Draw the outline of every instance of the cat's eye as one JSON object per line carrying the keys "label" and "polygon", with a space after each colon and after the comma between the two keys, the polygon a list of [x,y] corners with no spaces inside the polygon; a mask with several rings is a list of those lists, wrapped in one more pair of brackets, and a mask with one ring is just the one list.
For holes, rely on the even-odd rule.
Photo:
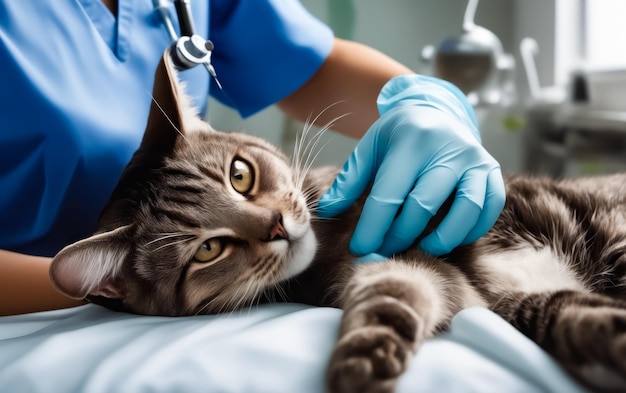
{"label": "cat's eye", "polygon": [[194,255],[194,259],[199,262],[208,262],[214,259],[219,256],[222,252],[223,248],[223,241],[218,238],[213,238],[204,242],[197,250]]}
{"label": "cat's eye", "polygon": [[253,169],[250,164],[240,159],[234,159],[231,165],[230,172],[230,179],[232,186],[238,193],[242,194],[246,194],[250,192],[254,184],[254,173]]}

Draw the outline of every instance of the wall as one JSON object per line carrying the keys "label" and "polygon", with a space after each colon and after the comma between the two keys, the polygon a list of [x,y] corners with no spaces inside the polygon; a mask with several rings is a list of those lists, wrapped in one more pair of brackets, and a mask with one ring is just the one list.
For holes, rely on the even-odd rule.
{"label": "wall", "polygon": [[[467,2],[458,0],[394,0],[390,1],[370,0],[354,0],[355,24],[352,39],[369,45],[387,54],[420,73],[430,73],[429,69],[421,60],[421,50],[428,45],[437,45],[447,37],[458,34],[461,30],[462,22]],[[484,0],[479,3],[475,18],[476,23],[493,31],[501,39],[505,51],[511,51],[513,40],[511,22],[514,4],[512,0]],[[354,147],[355,141],[334,134],[331,141],[320,154],[319,162],[339,164],[343,163]],[[317,0],[304,0],[303,4],[313,13],[325,21],[334,20],[328,15],[334,11],[332,7],[337,0],[329,0],[325,2]],[[288,129],[285,138],[287,142],[286,150],[290,150],[289,143],[293,138],[289,133],[294,131]],[[488,119],[486,115],[479,114],[479,117]],[[503,158],[511,155],[503,152]],[[485,132],[490,135],[494,132]]]}
{"label": "wall", "polygon": [[[467,2],[459,0],[352,0],[302,0],[303,4],[316,16],[335,27],[335,31],[342,36],[350,33],[345,24],[335,24],[337,20],[345,20],[349,26],[351,20],[345,17],[346,8],[354,7],[353,39],[370,45],[393,57],[419,72],[428,72],[419,58],[424,45],[437,44],[447,37],[459,32]],[[506,51],[517,55],[519,42],[524,36],[532,36],[540,42],[541,49],[537,58],[542,84],[554,84],[554,30],[555,0],[482,0],[479,4],[476,15],[476,23],[493,31],[501,40]],[[288,151],[292,149],[295,134],[302,130],[302,124],[285,119],[277,109],[272,107],[244,121],[235,113],[213,101],[209,110],[211,122],[218,128],[243,131],[264,137]],[[501,163],[506,172],[515,172],[521,170],[521,133],[520,129],[512,131],[503,126],[504,121],[521,110],[519,106],[512,108],[477,108],[484,144]],[[326,136],[333,139],[320,154],[319,163],[342,164],[355,145],[355,141],[330,132]],[[526,82],[518,60],[517,79],[522,99],[527,92]]]}

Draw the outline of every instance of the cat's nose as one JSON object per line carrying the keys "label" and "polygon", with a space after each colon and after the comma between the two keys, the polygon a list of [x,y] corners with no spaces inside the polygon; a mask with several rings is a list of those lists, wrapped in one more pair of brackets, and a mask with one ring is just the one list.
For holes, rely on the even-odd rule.
{"label": "cat's nose", "polygon": [[268,235],[263,241],[272,241],[276,240],[287,239],[288,235],[286,230],[283,225],[283,219],[282,214],[277,212],[273,212],[272,223]]}

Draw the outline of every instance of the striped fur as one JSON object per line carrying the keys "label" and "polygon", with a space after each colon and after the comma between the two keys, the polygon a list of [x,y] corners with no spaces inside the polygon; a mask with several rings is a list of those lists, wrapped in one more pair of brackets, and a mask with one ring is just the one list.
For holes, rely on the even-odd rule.
{"label": "striped fur", "polygon": [[[126,170],[102,215],[96,235],[61,250],[52,263],[51,276],[59,289],[71,296],[109,305],[112,298],[125,310],[141,314],[180,315],[227,312],[263,302],[287,301],[344,308],[338,343],[328,366],[327,383],[331,392],[390,392],[421,342],[446,328],[452,316],[464,308],[476,306],[489,307],[551,354],[575,377],[597,390],[625,391],[626,377],[626,175],[555,181],[542,178],[514,177],[507,179],[507,202],[501,217],[490,232],[474,244],[457,248],[443,258],[430,257],[413,248],[384,262],[355,265],[348,246],[364,200],[336,218],[324,220],[314,217],[316,201],[331,183],[338,169],[322,168],[307,171],[307,163],[290,164],[282,153],[266,142],[244,134],[218,132],[197,119],[188,119],[190,110],[179,103],[183,93],[166,58],[156,74],[154,105],[142,145]],[[232,163],[242,159],[255,174],[251,190],[241,193],[233,184]],[[203,262],[194,257],[209,239],[218,239],[224,247],[217,257]],[[430,231],[446,212],[444,207],[431,222]]]}

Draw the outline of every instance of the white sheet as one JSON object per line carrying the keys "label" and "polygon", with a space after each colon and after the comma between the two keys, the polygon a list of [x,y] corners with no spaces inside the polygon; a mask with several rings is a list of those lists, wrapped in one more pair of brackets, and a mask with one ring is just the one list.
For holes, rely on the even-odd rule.
{"label": "white sheet", "polygon": [[[240,392],[295,393],[322,392],[326,363],[335,340],[341,311],[329,308],[314,308],[293,304],[263,306],[259,309],[228,315],[175,318],[139,316],[113,312],[92,304],[72,309],[0,318],[0,393],[36,392],[64,393],[69,392],[133,392]],[[504,393],[560,392],[583,393],[583,389],[575,383],[540,349],[494,314],[484,309],[475,308],[463,311],[455,317],[449,331],[437,338],[427,341],[411,363],[409,371],[400,379],[398,392],[493,392]]]}

